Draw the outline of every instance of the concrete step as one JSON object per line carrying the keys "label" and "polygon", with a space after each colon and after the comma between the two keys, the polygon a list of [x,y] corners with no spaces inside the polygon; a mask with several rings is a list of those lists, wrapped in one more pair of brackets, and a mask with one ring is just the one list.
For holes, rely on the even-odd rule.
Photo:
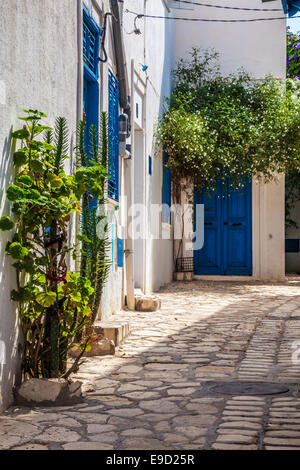
{"label": "concrete step", "polygon": [[116,347],[121,345],[130,334],[130,322],[112,321],[102,321],[94,323],[94,329],[95,333],[102,336],[110,341],[112,341]]}
{"label": "concrete step", "polygon": [[135,299],[135,310],[141,312],[153,312],[158,311],[161,307],[161,300],[156,296],[147,296],[143,295],[141,296],[136,296]]}
{"label": "concrete step", "polygon": [[[91,341],[91,342],[88,349],[83,355],[83,357],[93,357],[110,355],[114,356],[115,354],[115,346],[114,342],[109,340],[110,339],[103,338],[102,340],[96,341]],[[78,357],[81,351],[80,345],[79,347],[78,345],[73,347],[69,350],[69,356],[74,358]]]}
{"label": "concrete step", "polygon": [[176,281],[193,281],[194,279],[194,273],[190,272],[176,272],[178,273],[174,273],[174,277]]}

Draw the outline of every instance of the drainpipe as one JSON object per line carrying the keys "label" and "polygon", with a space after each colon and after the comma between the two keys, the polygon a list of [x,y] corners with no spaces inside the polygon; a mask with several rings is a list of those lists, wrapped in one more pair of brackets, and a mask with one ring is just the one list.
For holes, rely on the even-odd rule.
{"label": "drainpipe", "polygon": [[[125,244],[126,262],[126,276],[127,298],[127,306],[129,310],[135,310],[134,277],[134,249],[133,218],[130,210],[134,202],[134,159],[124,159],[124,170],[126,183],[127,211],[127,231]],[[127,114],[129,124],[127,138],[131,136],[132,117],[129,94],[130,95],[127,77],[126,61],[121,26],[121,20],[119,8],[119,3],[123,3],[123,0],[110,0],[110,6],[113,17],[112,24],[114,41],[117,72],[119,83],[119,100],[120,106],[123,110],[124,114]],[[134,143],[132,142],[132,152]]]}
{"label": "drainpipe", "polygon": [[113,15],[112,25],[113,31],[115,50],[116,62],[118,79],[119,83],[119,97],[120,107],[123,109],[124,113],[128,115],[130,123],[131,111],[129,93],[129,89],[126,71],[127,70],[123,39],[121,25],[121,19],[119,7],[119,3],[124,3],[123,0],[110,0],[111,11]]}

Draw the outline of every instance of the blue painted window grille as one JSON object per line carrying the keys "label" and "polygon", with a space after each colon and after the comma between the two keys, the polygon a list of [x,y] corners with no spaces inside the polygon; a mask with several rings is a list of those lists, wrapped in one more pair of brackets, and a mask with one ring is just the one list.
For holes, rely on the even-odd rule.
{"label": "blue painted window grille", "polygon": [[84,67],[87,72],[91,75],[91,78],[97,79],[98,77],[99,50],[100,46],[100,28],[89,14],[88,11],[84,4],[83,15],[83,51]]}
{"label": "blue painted window grille", "polygon": [[167,164],[167,155],[165,151],[163,153],[163,199],[162,197],[163,203],[163,222],[171,224],[171,170],[166,166]]}
{"label": "blue painted window grille", "polygon": [[119,201],[119,85],[118,81],[111,71],[109,71],[109,115],[108,122],[109,147],[108,170],[109,174],[108,185],[108,196],[112,199]]}

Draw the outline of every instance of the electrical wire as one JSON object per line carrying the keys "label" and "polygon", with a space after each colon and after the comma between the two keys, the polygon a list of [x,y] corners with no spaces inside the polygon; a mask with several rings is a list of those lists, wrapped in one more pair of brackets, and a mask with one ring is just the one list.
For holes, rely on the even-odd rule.
{"label": "electrical wire", "polygon": [[[224,23],[237,23],[256,22],[267,21],[286,20],[285,16],[280,17],[266,18],[239,19],[220,19],[190,18],[186,18],[166,16],[151,15],[145,14],[140,14],[127,9],[124,12],[135,15],[135,26],[136,24],[136,20],[143,18],[161,19],[168,20],[188,21],[193,22],[201,22]],[[289,19],[295,19],[300,17],[300,16],[294,16]]]}
{"label": "electrical wire", "polygon": [[278,9],[263,8],[259,8],[239,7],[226,6],[207,4],[189,0],[171,0],[180,3],[195,5],[213,8],[224,9],[232,10],[247,11],[253,11],[258,12],[262,11],[263,12],[282,11],[282,8]]}

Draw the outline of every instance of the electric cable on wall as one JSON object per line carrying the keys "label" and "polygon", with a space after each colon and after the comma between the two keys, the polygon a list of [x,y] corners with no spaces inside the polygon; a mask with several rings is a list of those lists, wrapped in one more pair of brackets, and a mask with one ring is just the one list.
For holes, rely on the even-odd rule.
{"label": "electric cable on wall", "polygon": [[242,7],[224,6],[220,5],[208,4],[200,2],[195,2],[191,0],[171,0],[174,2],[182,3],[187,4],[212,8],[223,9],[233,10],[246,11],[253,11],[258,12],[262,11],[263,12],[282,11],[281,7],[277,9],[263,8],[256,8]]}
{"label": "electric cable on wall", "polygon": [[[269,18],[235,19],[218,19],[196,18],[188,18],[174,17],[154,15],[144,14],[140,14],[127,9],[125,12],[136,16],[135,21],[138,19],[145,18],[159,19],[170,20],[187,21],[194,22],[200,22],[223,23],[237,23],[258,22],[267,21],[286,20],[286,16]],[[300,17],[300,16],[294,16],[289,19],[295,19]]]}

